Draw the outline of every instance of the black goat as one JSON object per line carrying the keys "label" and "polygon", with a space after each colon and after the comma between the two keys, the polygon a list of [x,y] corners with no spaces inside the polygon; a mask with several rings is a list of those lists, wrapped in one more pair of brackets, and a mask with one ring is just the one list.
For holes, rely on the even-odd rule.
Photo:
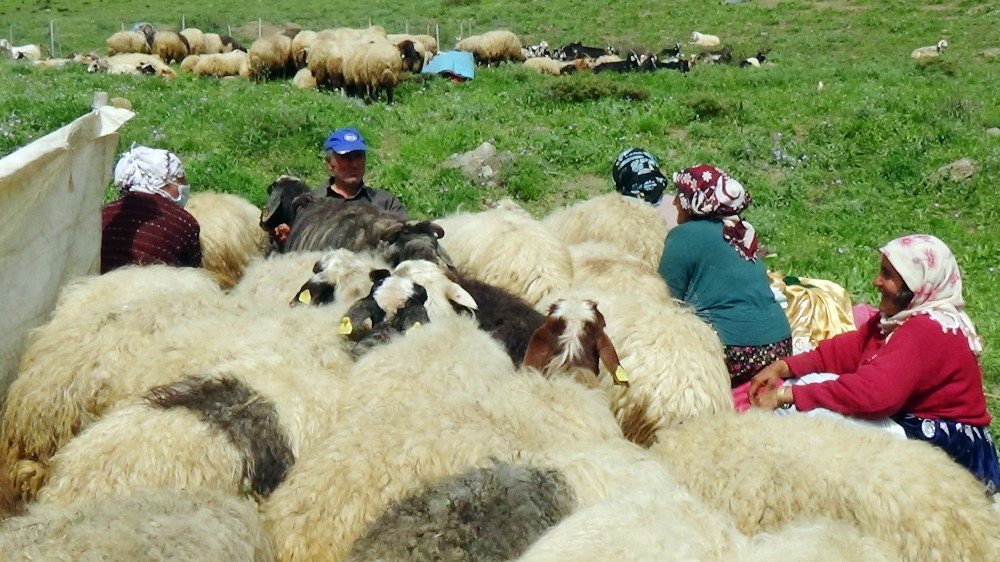
{"label": "black goat", "polygon": [[621,61],[608,62],[602,63],[593,68],[593,73],[611,72],[622,73],[636,70],[640,67],[639,56],[635,53],[630,53],[626,59]]}
{"label": "black goat", "polygon": [[561,48],[556,51],[559,59],[564,61],[585,58],[597,58],[604,55],[613,54],[611,49],[606,48],[585,46],[580,42],[575,42]]}

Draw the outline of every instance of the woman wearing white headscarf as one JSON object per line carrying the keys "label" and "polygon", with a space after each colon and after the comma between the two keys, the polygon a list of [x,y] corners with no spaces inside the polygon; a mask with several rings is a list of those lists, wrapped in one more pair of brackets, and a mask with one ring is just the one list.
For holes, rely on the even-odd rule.
{"label": "woman wearing white headscarf", "polygon": [[200,245],[200,228],[195,218],[184,209],[190,188],[181,162],[177,155],[166,150],[137,146],[122,155],[115,167],[114,182],[122,197],[102,208],[102,240],[101,273],[126,265],[140,265],[158,263],[180,266],[200,267],[202,260]]}
{"label": "woman wearing white headscarf", "polygon": [[[824,409],[851,417],[873,420],[889,418],[892,428],[912,439],[921,439],[939,447],[986,484],[991,493],[1000,491],[1000,464],[988,427],[991,421],[983,390],[983,375],[977,357],[983,347],[973,325],[964,308],[961,275],[952,251],[940,240],[930,235],[916,234],[895,239],[880,249],[882,266],[873,283],[882,295],[878,314],[857,330],[821,342],[816,350],[774,362],[752,378],[748,395],[755,406],[768,408],[791,407],[801,411]],[[797,385],[782,384],[782,379],[797,377],[811,373],[833,373],[825,382]]]}

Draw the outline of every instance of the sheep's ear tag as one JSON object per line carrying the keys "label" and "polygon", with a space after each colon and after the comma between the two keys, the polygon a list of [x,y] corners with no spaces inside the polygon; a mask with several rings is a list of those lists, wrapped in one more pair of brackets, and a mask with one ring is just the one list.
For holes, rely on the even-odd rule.
{"label": "sheep's ear tag", "polygon": [[415,329],[421,326],[421,323],[418,321],[413,324],[410,328],[406,330],[405,334],[409,335],[408,334]]}
{"label": "sheep's ear tag", "polygon": [[613,374],[614,384],[628,386],[629,384],[629,379],[627,374],[623,367],[619,365]]}
{"label": "sheep's ear tag", "polygon": [[349,318],[346,316],[342,318],[342,319],[340,324],[337,329],[337,333],[340,335],[350,335],[353,331],[353,327],[351,322]]}
{"label": "sheep's ear tag", "polygon": [[304,304],[310,304],[311,300],[311,294],[309,289],[305,289],[300,292],[297,300]]}

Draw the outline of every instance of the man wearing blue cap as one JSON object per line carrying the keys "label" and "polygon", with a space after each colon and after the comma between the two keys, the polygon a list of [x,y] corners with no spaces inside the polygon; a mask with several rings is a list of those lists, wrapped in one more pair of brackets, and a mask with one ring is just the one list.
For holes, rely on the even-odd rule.
{"label": "man wearing blue cap", "polygon": [[397,216],[402,220],[407,220],[406,209],[398,198],[390,192],[365,186],[363,177],[365,172],[367,147],[359,131],[351,126],[333,131],[324,143],[325,161],[331,175],[325,186],[313,191],[316,195],[332,197],[349,201],[370,204]]}

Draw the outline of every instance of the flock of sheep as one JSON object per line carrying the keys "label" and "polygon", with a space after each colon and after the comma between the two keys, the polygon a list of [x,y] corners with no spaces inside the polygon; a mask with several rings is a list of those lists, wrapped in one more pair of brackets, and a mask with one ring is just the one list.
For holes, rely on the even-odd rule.
{"label": "flock of sheep", "polygon": [[[669,294],[656,269],[667,227],[653,206],[612,193],[556,210],[539,221],[510,201],[493,209],[404,224],[375,210],[305,196],[297,179],[284,177],[272,184],[264,213],[237,196],[202,193],[191,197],[188,208],[201,224],[205,268],[133,267],[75,280],[64,289],[49,322],[30,333],[18,374],[3,406],[0,450],[0,550],[16,558],[129,560],[150,557],[201,560],[769,560],[1000,560],[1000,515],[974,477],[933,446],[813,417],[733,412],[721,342],[713,330]],[[313,233],[265,257],[267,242],[261,223],[280,219],[288,200],[314,213],[297,212],[293,229]]]}

